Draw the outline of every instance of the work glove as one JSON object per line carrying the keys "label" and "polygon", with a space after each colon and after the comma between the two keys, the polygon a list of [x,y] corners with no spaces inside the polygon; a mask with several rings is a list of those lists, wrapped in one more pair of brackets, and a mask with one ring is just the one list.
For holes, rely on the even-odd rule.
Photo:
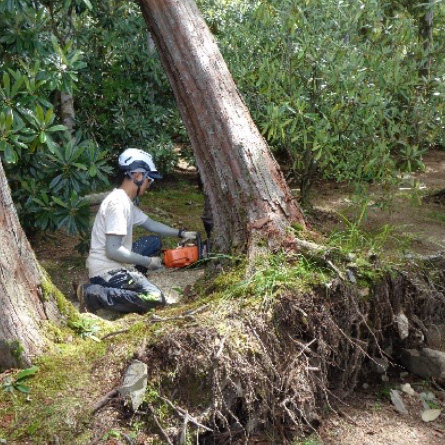
{"label": "work glove", "polygon": [[185,240],[192,239],[194,239],[193,240],[197,238],[197,232],[188,231],[185,231],[181,232],[181,238]]}
{"label": "work glove", "polygon": [[145,266],[149,271],[153,271],[162,268],[162,264],[161,259],[160,257],[147,257],[147,263]]}

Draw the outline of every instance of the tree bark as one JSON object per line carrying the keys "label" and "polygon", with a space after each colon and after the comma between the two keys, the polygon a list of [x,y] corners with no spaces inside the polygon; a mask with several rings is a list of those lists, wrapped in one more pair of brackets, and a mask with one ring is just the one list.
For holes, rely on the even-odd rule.
{"label": "tree bark", "polygon": [[9,186],[0,160],[0,369],[28,365],[32,362],[33,357],[42,352],[45,346],[45,340],[41,332],[42,323],[47,320],[55,321],[61,316],[54,299],[42,289],[43,274],[27,239],[21,227],[12,201]]}
{"label": "tree bark", "polygon": [[256,127],[224,61],[213,37],[200,14],[194,0],[138,0],[146,22],[157,47],[162,63],[171,83],[181,116],[188,131],[206,193],[209,198],[214,218],[213,249],[222,252],[251,253],[266,240],[270,248],[276,245],[290,223],[297,221],[304,226],[304,219],[299,207],[292,197],[283,176],[264,139]]}
{"label": "tree bark", "polygon": [[75,119],[74,98],[72,94],[64,93],[66,92],[60,92],[60,107],[62,122],[66,126],[71,137],[74,137],[75,130],[75,126],[76,122]]}
{"label": "tree bark", "polygon": [[429,0],[425,2],[427,5],[425,13],[420,16],[419,21],[419,40],[423,47],[425,54],[425,59],[422,60],[419,71],[420,75],[428,78],[430,71],[432,62],[431,51],[433,40],[433,19],[434,13],[433,8],[434,0]]}

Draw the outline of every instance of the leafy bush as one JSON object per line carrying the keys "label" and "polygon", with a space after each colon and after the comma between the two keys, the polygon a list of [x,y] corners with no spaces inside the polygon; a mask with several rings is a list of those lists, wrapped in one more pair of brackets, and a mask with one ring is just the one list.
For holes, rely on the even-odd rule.
{"label": "leafy bush", "polygon": [[[67,39],[62,43],[62,36],[52,28],[54,24],[53,8],[46,8],[40,2],[20,1],[0,3],[0,48],[7,56],[0,61],[0,152],[22,223],[27,230],[54,230],[63,226],[71,232],[86,233],[89,228],[89,207],[81,200],[81,196],[107,184],[107,175],[110,170],[106,163],[107,151],[101,150],[89,139],[84,137],[80,131],[74,136],[68,133],[66,127],[62,125],[56,98],[61,93],[71,94],[75,92],[79,71],[86,67],[81,51],[74,47],[74,40]],[[69,5],[66,1],[58,12],[62,14]],[[11,25],[19,31],[13,35],[10,31]]]}
{"label": "leafy bush", "polygon": [[100,5],[91,12],[91,17],[98,26],[86,26],[79,37],[82,44],[92,49],[85,54],[89,69],[82,72],[79,82],[79,86],[83,93],[79,98],[79,116],[83,127],[95,134],[98,141],[101,145],[110,147],[117,152],[128,146],[146,147],[149,141],[150,145],[162,144],[173,139],[180,142],[188,140],[178,112],[169,83],[146,29],[146,25],[137,4],[119,1],[114,1],[104,5]]}
{"label": "leafy bush", "polygon": [[152,146],[148,147],[147,149],[153,156],[157,169],[165,174],[169,174],[173,172],[179,161],[181,153],[180,149],[175,149],[174,143],[167,141],[162,141]]}
{"label": "leafy bush", "polygon": [[[337,180],[358,181],[386,180],[394,178],[398,169],[409,171],[422,167],[422,155],[428,147],[443,145],[444,129],[442,96],[444,92],[442,77],[444,66],[438,55],[439,41],[426,52],[424,42],[418,38],[421,13],[413,14],[413,8],[375,0],[367,2],[349,2],[278,0],[219,3],[212,0],[202,0],[201,4],[210,27],[214,31],[231,70],[261,131],[276,154],[289,166],[289,175],[298,181],[304,197],[315,178],[321,176]],[[431,72],[427,78],[421,68],[431,59]],[[443,19],[440,13],[434,17],[439,31]],[[415,11],[424,11],[424,4]],[[445,8],[437,6],[441,14]]]}

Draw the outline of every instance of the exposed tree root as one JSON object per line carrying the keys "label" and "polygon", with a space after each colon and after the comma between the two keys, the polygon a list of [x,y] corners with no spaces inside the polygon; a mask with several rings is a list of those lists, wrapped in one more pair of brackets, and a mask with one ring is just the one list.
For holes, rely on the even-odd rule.
{"label": "exposed tree root", "polygon": [[[159,379],[161,396],[159,402],[168,405],[173,413],[167,424],[177,426],[164,431],[172,442],[184,440],[184,429],[198,428],[200,444],[244,443],[267,432],[269,439],[281,443],[290,443],[296,434],[314,430],[319,422],[322,406],[329,406],[352,391],[373,366],[373,361],[385,357],[391,364],[398,361],[397,351],[404,347],[418,346],[426,335],[429,326],[445,314],[444,272],[444,260],[433,266],[428,264],[412,263],[402,272],[395,271],[388,273],[364,296],[363,290],[337,278],[328,285],[304,294],[289,291],[263,310],[241,307],[222,320],[216,318],[210,322],[210,314],[202,314],[202,325],[172,329],[157,343],[149,346],[145,358],[152,380]],[[400,326],[395,321],[402,312],[409,321],[409,334],[405,339],[400,334]],[[172,406],[182,406],[180,414]],[[203,426],[213,430],[205,432]]]}

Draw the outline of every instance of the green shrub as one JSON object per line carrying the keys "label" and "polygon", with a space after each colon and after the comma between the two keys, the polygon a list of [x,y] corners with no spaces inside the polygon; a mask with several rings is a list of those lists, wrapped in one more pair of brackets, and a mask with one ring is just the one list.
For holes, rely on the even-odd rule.
{"label": "green shrub", "polygon": [[[201,4],[210,27],[214,32],[231,70],[257,124],[273,150],[288,168],[288,176],[299,183],[304,199],[315,178],[322,177],[342,181],[385,181],[395,177],[398,170],[411,171],[423,167],[422,156],[428,147],[443,145],[444,130],[443,113],[443,61],[438,57],[441,44],[439,31],[443,21],[443,6],[435,6],[435,43],[427,53],[418,37],[419,13],[425,5],[414,8],[380,1],[352,2],[277,0],[220,3],[213,0],[201,0]],[[421,69],[428,57],[432,60],[431,75],[425,79]]]}

